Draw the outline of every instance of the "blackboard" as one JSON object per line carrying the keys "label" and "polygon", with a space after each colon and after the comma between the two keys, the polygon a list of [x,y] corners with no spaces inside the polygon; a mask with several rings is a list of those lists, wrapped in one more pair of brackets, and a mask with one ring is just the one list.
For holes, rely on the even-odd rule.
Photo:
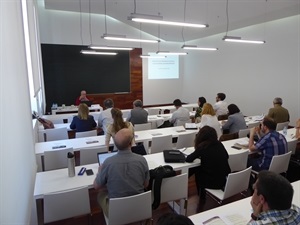
{"label": "blackboard", "polygon": [[75,100],[80,94],[80,90],[86,90],[87,94],[119,93],[120,92],[130,92],[130,58],[129,51],[114,51],[119,53],[115,56],[93,55],[80,54],[80,51],[84,49],[88,49],[87,46],[69,45],[43,44],[41,46],[43,66],[46,101],[47,104],[46,111],[50,111],[51,104],[56,102],[59,106],[63,104],[70,105],[75,104]]}

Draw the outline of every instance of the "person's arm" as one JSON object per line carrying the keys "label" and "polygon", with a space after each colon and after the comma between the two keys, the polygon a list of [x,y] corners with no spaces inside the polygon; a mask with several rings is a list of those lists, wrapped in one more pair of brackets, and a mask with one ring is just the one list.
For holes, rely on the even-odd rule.
{"label": "person's arm", "polygon": [[196,159],[200,157],[200,150],[199,149],[195,149],[195,151],[186,157],[186,162],[192,162]]}
{"label": "person's arm", "polygon": [[92,123],[92,127],[94,128],[98,125],[97,124],[93,116],[91,116]]}
{"label": "person's arm", "polygon": [[107,128],[107,130],[105,138],[105,144],[107,148],[108,152],[109,150],[109,146],[110,140],[112,136],[112,125],[109,125]]}
{"label": "person's arm", "polygon": [[254,142],[254,136],[255,134],[260,132],[260,128],[259,127],[255,127],[250,130],[249,145],[249,149],[250,151],[254,151],[257,150]]}
{"label": "person's arm", "polygon": [[76,118],[77,120],[76,116],[74,116],[70,125],[70,127],[72,130],[76,129]]}
{"label": "person's arm", "polygon": [[176,121],[176,114],[177,113],[173,112],[171,118],[169,120],[170,123],[174,124]]}
{"label": "person's arm", "polygon": [[126,121],[130,122],[131,120],[131,110],[128,114],[127,119],[126,117]]}
{"label": "person's arm", "polygon": [[298,119],[296,123],[296,125],[295,130],[296,128],[295,138],[299,139],[300,137],[300,119]]}
{"label": "person's arm", "polygon": [[106,185],[103,185],[99,182],[101,182],[101,176],[100,174],[102,169],[102,165],[101,164],[98,168],[98,172],[94,181],[93,184],[95,190],[106,189]]}
{"label": "person's arm", "polygon": [[229,116],[227,122],[224,122],[226,123],[222,126],[222,130],[225,130],[230,129],[231,125],[233,124],[234,120],[232,116]]}

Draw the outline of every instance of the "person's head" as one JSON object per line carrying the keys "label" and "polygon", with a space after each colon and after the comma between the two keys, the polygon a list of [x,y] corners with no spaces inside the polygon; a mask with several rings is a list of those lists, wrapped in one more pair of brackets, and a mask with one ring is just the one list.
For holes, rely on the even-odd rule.
{"label": "person's head", "polygon": [[157,222],[157,225],[194,225],[194,223],[187,217],[183,215],[181,215],[174,213],[167,213],[160,217]]}
{"label": "person's head", "polygon": [[206,99],[203,97],[199,97],[198,100],[198,104],[200,108],[201,106],[201,109],[206,102]]}
{"label": "person's head", "polygon": [[292,186],[287,179],[280,175],[270,171],[262,171],[258,173],[258,178],[253,186],[254,190],[252,197],[252,201],[257,204],[257,203],[261,203],[263,206],[263,211],[272,210],[286,210],[290,208],[292,203],[293,195],[294,191]]}
{"label": "person's head", "polygon": [[195,140],[195,146],[193,147],[197,148],[204,143],[208,145],[210,143],[214,142],[218,140],[218,137],[215,129],[209,126],[205,126],[201,128],[197,134]]}
{"label": "person's head", "polygon": [[227,96],[223,93],[217,93],[216,100],[216,102],[221,101],[223,101],[226,97]]}
{"label": "person's head", "polygon": [[134,101],[133,104],[134,107],[141,107],[139,108],[143,107],[143,104],[141,100],[138,99]]}
{"label": "person's head", "polygon": [[131,130],[127,128],[123,128],[116,133],[114,138],[114,142],[118,150],[126,150],[131,149],[131,145],[133,137],[133,134]]}
{"label": "person's head", "polygon": [[240,111],[240,110],[235,104],[232,104],[228,105],[227,109],[228,107],[228,114],[231,115],[236,114],[234,113],[239,113]]}
{"label": "person's head", "polygon": [[80,119],[87,120],[88,118],[89,113],[89,109],[87,105],[85,103],[81,103],[78,107],[78,116]]}
{"label": "person's head", "polygon": [[84,97],[86,97],[86,91],[84,90],[81,91],[81,96]]}
{"label": "person's head", "polygon": [[215,116],[216,115],[214,110],[211,104],[209,103],[205,103],[203,106],[202,110],[201,115],[207,114],[213,116]]}
{"label": "person's head", "polygon": [[113,108],[111,109],[111,113],[113,120],[113,130],[115,133],[124,128],[127,128],[125,121],[124,123],[123,115],[121,110],[117,108]]}
{"label": "person's head", "polygon": [[175,99],[173,102],[174,106],[177,108],[181,107],[182,105],[182,103],[180,99]]}
{"label": "person's head", "polygon": [[114,103],[112,99],[110,98],[106,99],[104,101],[104,107],[106,108],[110,108],[114,107]]}
{"label": "person's head", "polygon": [[268,133],[266,132],[276,130],[276,125],[277,125],[275,121],[272,118],[266,117],[265,116],[261,124],[261,128],[264,133]]}
{"label": "person's head", "polygon": [[273,102],[274,106],[275,104],[280,105],[282,105],[283,102],[282,99],[283,98],[277,97],[275,98],[274,98]]}

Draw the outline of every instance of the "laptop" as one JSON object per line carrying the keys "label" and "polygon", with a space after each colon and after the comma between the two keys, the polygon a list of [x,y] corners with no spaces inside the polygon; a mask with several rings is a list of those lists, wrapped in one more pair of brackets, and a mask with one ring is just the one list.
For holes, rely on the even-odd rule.
{"label": "laptop", "polygon": [[92,101],[82,101],[79,103],[84,103],[85,104],[89,107],[91,107],[92,103]]}
{"label": "laptop", "polygon": [[103,152],[99,153],[97,153],[97,156],[99,165],[103,164],[106,159],[118,153],[116,152],[109,153]]}

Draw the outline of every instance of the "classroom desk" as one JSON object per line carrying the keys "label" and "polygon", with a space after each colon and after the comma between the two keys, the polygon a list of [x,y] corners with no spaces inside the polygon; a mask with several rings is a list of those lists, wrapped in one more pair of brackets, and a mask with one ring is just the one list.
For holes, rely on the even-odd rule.
{"label": "classroom desk", "polygon": [[[151,109],[159,109],[162,115],[165,109],[166,110],[170,110],[170,112],[172,112],[176,110],[175,106],[173,105],[170,105],[166,106],[161,106],[149,107],[145,107],[146,110],[150,108]],[[182,104],[182,107],[189,109],[189,111],[193,111],[194,107],[195,109],[199,107],[197,103],[191,103],[189,104]]]}
{"label": "classroom desk", "polygon": [[[76,112],[78,112],[78,106],[74,106],[74,105],[72,106],[65,106],[57,107],[57,109],[52,109],[52,115],[61,114]],[[98,104],[94,104],[90,106],[89,109],[90,112],[101,111],[104,109]]]}
{"label": "classroom desk", "polygon": [[[250,221],[251,217],[252,209],[250,202],[251,202],[251,197],[249,197],[244,199],[212,209],[204,212],[193,215],[189,217],[193,222],[195,224],[199,225],[208,220],[212,218],[217,216],[222,218],[223,220],[227,220],[232,221],[235,217],[235,219],[239,219],[240,223],[235,222],[231,224],[245,224]],[[300,180],[297,181],[292,183],[291,183],[293,187],[294,191],[293,201],[292,202],[299,207],[300,207]]]}

